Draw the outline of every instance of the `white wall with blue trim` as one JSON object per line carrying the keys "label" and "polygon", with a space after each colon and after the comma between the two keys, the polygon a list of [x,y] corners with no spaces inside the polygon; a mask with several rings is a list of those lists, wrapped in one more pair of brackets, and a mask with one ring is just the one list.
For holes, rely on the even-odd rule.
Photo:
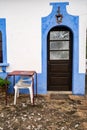
{"label": "white wall with blue trim", "polygon": [[[42,18],[47,16],[51,13],[52,9],[52,7],[49,2],[55,2],[54,0],[43,0],[45,1],[35,0],[30,1],[28,0],[0,0],[0,19],[4,18],[6,22],[6,48],[7,46],[6,53],[6,65],[0,65],[0,71],[1,77],[5,77],[7,75],[1,70],[5,70],[6,72],[10,72],[14,70],[36,70],[38,74],[38,93],[47,93],[46,80],[45,73],[46,75],[46,70],[47,69],[43,70],[44,63],[42,58],[46,58],[42,55],[43,48],[42,41],[42,25],[41,20]],[[80,86],[81,82],[83,86],[83,89],[82,86],[77,89],[74,87],[73,93],[76,94],[84,94],[85,92],[85,83],[84,79],[85,71],[85,57],[86,40],[87,14],[87,9],[86,11],[87,5],[87,1],[85,0],[68,0],[69,4],[67,7],[67,11],[69,15],[79,16],[79,35],[78,42],[79,40],[78,53],[78,63],[77,60],[75,64],[78,64],[76,69],[77,73],[76,77],[73,83],[74,85],[76,81],[77,82],[78,85],[75,87]],[[66,0],[57,0],[56,2],[66,2]],[[79,78],[78,82],[77,81],[77,79],[79,74]]]}

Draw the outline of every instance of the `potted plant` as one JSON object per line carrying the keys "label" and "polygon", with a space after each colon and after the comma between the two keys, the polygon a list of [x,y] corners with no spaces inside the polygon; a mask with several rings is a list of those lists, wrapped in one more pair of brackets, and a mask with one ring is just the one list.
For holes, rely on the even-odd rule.
{"label": "potted plant", "polygon": [[1,89],[6,88],[6,84],[8,86],[10,83],[10,81],[6,79],[4,79],[0,77],[0,87]]}
{"label": "potted plant", "polygon": [[0,95],[1,97],[5,96],[6,102],[7,105],[7,92],[8,86],[10,83],[10,81],[6,79],[4,79],[0,77]]}

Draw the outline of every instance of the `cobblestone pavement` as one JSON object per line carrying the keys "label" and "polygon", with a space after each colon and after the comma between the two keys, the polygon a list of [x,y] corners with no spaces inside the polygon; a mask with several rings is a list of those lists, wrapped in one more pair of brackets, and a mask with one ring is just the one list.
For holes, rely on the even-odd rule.
{"label": "cobblestone pavement", "polygon": [[39,95],[36,97],[35,98],[35,104],[33,107],[31,104],[28,95],[20,95],[20,96],[17,100],[17,104],[15,107],[13,104],[13,95],[9,95],[8,104],[6,107],[4,99],[4,94],[2,95],[0,95],[0,130],[87,130],[87,95],[83,96],[77,96],[69,94],[70,95],[62,94],[55,94]]}

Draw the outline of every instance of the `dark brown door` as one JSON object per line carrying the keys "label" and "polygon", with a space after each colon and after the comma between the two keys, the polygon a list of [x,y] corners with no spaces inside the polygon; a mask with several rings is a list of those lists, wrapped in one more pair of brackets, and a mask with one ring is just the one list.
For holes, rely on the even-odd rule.
{"label": "dark brown door", "polygon": [[64,26],[59,26],[52,28],[49,32],[47,38],[47,46],[48,54],[47,75],[47,86],[48,90],[56,91],[60,90],[58,91],[71,91],[72,89],[72,44],[73,42],[72,33],[70,29]]}

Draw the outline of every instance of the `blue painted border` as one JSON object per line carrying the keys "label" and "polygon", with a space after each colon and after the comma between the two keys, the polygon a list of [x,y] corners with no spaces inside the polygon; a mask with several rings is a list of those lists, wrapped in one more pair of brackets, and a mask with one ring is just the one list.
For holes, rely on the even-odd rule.
{"label": "blue painted border", "polygon": [[6,66],[10,65],[7,63],[7,53],[6,40],[6,19],[4,18],[0,18],[0,30],[2,34],[2,42],[3,56],[3,61],[4,62],[0,63],[0,67],[2,67],[2,71],[5,72],[6,72]]}
{"label": "blue painted border", "polygon": [[[41,87],[39,84],[39,86],[41,89],[42,87],[41,92],[47,93],[47,37],[48,33],[52,27],[59,26],[66,26],[70,28],[72,30],[73,34],[73,60],[72,77],[72,93],[75,94],[84,95],[85,93],[85,73],[81,74],[79,72],[79,17],[77,16],[73,16],[68,14],[66,9],[66,5],[70,5],[69,4],[68,2],[63,2],[65,3],[51,3],[49,4],[53,6],[52,12],[46,17],[42,18],[42,72],[39,78],[42,80],[40,80],[41,84]],[[56,12],[57,14],[58,6],[60,6],[61,12],[63,15],[63,19],[62,23],[58,25],[56,22],[55,17]]]}

